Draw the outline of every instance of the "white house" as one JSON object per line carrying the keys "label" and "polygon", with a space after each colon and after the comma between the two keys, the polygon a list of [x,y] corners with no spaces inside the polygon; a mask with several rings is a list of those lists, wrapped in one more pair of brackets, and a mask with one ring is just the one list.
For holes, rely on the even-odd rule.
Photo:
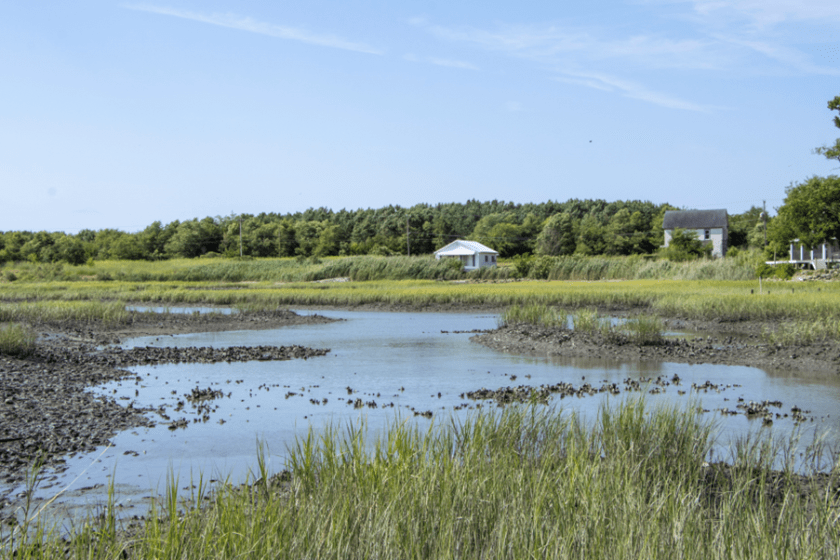
{"label": "white house", "polygon": [[435,259],[448,258],[457,258],[461,260],[465,270],[473,270],[485,267],[496,266],[497,260],[498,252],[480,243],[473,241],[461,240],[457,240],[434,252]]}
{"label": "white house", "polygon": [[725,256],[728,248],[728,212],[724,209],[712,210],[665,211],[663,223],[665,246],[668,247],[672,238],[674,229],[695,230],[698,239],[705,243],[712,245],[712,256],[719,257]]}

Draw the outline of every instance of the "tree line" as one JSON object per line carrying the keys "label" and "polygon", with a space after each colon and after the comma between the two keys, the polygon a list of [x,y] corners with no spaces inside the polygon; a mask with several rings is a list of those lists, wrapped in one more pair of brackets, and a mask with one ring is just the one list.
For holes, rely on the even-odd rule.
{"label": "tree line", "polygon": [[[0,262],[18,261],[83,263],[92,260],[151,260],[224,256],[269,257],[300,257],[346,255],[428,254],[456,239],[471,239],[488,245],[507,258],[525,254],[551,255],[617,255],[652,254],[663,244],[662,223],[665,211],[677,209],[669,204],[657,204],[647,201],[616,201],[571,199],[565,202],[521,203],[470,200],[464,203],[420,204],[411,207],[389,206],[383,208],[334,211],[324,207],[288,214],[268,213],[208,217],[164,224],[156,220],[140,232],[130,233],[114,229],[84,230],[77,233],[12,231],[0,233]],[[743,214],[730,216],[730,246],[761,246],[756,228],[760,226],[760,209],[754,207]]]}

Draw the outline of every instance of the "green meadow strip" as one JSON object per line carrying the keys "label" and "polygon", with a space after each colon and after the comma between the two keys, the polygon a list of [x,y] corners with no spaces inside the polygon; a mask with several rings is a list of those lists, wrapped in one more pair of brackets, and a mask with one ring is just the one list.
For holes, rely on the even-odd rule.
{"label": "green meadow strip", "polygon": [[351,307],[368,304],[389,304],[421,307],[433,305],[476,306],[503,308],[515,305],[524,306],[534,305],[568,309],[597,308],[603,311],[637,309],[660,316],[723,321],[811,322],[836,319],[840,314],[840,283],[815,283],[764,282],[760,288],[757,281],[674,280],[643,280],[592,282],[570,281],[454,282],[435,280],[374,280],[362,282],[187,282],[183,281],[149,282],[95,281],[87,282],[16,282],[0,284],[0,301],[4,304],[40,302],[105,302],[122,301],[143,304],[174,305],[219,305],[258,310],[299,305]]}

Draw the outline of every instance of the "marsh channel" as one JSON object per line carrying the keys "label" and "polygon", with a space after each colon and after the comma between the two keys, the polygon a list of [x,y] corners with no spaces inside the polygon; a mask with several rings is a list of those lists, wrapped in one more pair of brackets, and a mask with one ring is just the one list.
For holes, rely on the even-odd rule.
{"label": "marsh channel", "polygon": [[[114,490],[114,500],[123,516],[144,515],[150,497],[175,479],[186,495],[202,480],[204,484],[225,481],[238,484],[254,475],[258,447],[265,449],[271,471],[282,471],[286,449],[312,429],[317,436],[327,426],[364,425],[373,435],[396,418],[416,423],[421,429],[462,418],[477,407],[498,407],[505,396],[541,387],[552,387],[547,404],[595,421],[600,406],[643,394],[649,403],[699,407],[707,419],[719,425],[713,460],[728,460],[739,439],[769,433],[785,442],[798,432],[797,454],[805,452],[818,433],[835,450],[840,444],[840,376],[810,376],[738,365],[678,363],[658,360],[613,360],[602,356],[578,357],[524,355],[496,350],[470,339],[480,332],[496,329],[498,316],[492,313],[359,311],[298,309],[299,315],[319,314],[339,321],[288,326],[279,328],[149,336],[124,340],[120,347],[164,347],[301,346],[331,350],[325,355],[307,359],[204,363],[172,363],[128,367],[135,376],[90,388],[93,393],[111,398],[124,406],[148,408],[154,426],[128,429],[111,438],[112,446],[68,457],[63,472],[44,472],[32,498],[32,509],[69,486],[50,507],[59,515],[79,516],[104,501],[111,486]],[[0,496],[20,497],[26,488],[17,483],[0,485]],[[747,414],[750,404],[764,403],[764,414]],[[700,333],[672,332],[673,337],[695,337]],[[208,310],[184,308],[168,312],[200,312]]]}

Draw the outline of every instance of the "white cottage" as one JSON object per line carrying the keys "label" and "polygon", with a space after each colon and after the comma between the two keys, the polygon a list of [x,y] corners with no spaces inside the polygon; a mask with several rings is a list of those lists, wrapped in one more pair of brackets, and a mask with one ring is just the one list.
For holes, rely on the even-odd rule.
{"label": "white cottage", "polygon": [[719,257],[725,256],[728,248],[728,212],[724,209],[713,210],[665,211],[663,223],[665,247],[669,246],[674,229],[692,230],[696,231],[697,238],[704,243],[712,245],[712,256]]}
{"label": "white cottage", "polygon": [[461,240],[457,240],[434,252],[435,259],[439,260],[442,258],[457,258],[461,260],[465,270],[473,270],[485,267],[496,266],[497,260],[498,252],[480,243],[473,241]]}

